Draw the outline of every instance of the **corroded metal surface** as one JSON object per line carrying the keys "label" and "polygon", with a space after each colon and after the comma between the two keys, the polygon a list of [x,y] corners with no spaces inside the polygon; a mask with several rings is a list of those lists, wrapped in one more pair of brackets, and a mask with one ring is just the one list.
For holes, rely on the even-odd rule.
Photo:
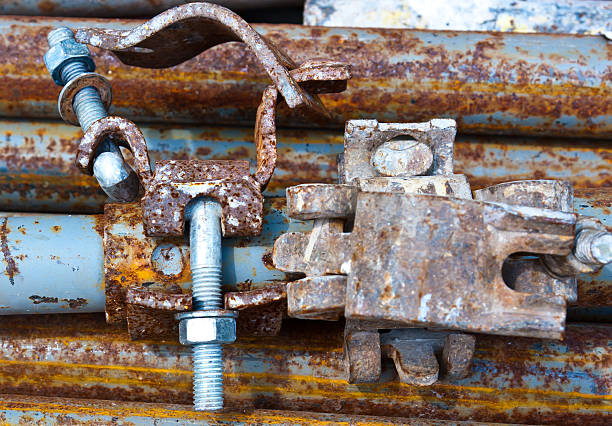
{"label": "corroded metal surface", "polygon": [[[418,323],[507,334],[522,333],[560,338],[563,328],[566,293],[558,294],[557,287],[544,285],[536,292],[516,293],[508,289],[501,276],[502,264],[507,256],[519,251],[536,252],[559,251],[569,253],[573,243],[575,218],[572,214],[536,209],[531,210],[465,200],[407,194],[361,193],[358,197],[354,227],[351,233],[342,233],[342,228],[316,228],[309,234],[285,234],[275,242],[274,261],[278,269],[295,272],[305,272],[311,275],[348,274],[345,314],[350,318],[393,321],[405,324]],[[465,262],[478,268],[476,274],[461,269]],[[428,304],[432,293],[436,293],[435,309],[429,309]],[[310,312],[316,301],[303,304],[303,309]],[[441,293],[445,289],[452,293],[444,303]],[[418,289],[409,290],[413,278],[418,281]],[[483,303],[487,308],[488,315],[478,313]],[[491,284],[495,287],[487,290],[478,286]],[[411,211],[409,220],[403,215],[405,211]],[[437,247],[436,240],[446,244]],[[393,253],[405,253],[400,258]],[[402,283],[396,289],[393,283]],[[468,253],[475,255],[468,260]],[[464,290],[458,290],[468,282]],[[458,262],[455,269],[453,259]]]}
{"label": "corroded metal surface", "polygon": [[[239,337],[235,345],[226,348],[225,364],[226,404],[229,410],[284,409],[339,413],[436,418],[471,421],[554,424],[609,424],[611,419],[610,392],[612,373],[612,330],[608,326],[586,325],[568,325],[564,342],[479,335],[470,377],[459,380],[444,380],[425,388],[398,383],[392,363],[383,362],[380,383],[353,385],[346,384],[342,344],[342,324],[309,322],[293,320],[287,323],[278,337],[256,338]],[[121,327],[106,324],[103,315],[5,317],[0,324],[0,392],[44,396],[106,399],[116,401],[138,401],[189,404],[191,400],[191,354],[175,341],[154,343],[149,341],[130,342]]]}
{"label": "corroded metal surface", "polygon": [[[101,0],[93,2],[89,0],[22,0],[18,2],[6,1],[0,2],[0,14],[5,15],[60,16],[72,16],[117,18],[134,17],[143,17],[152,16],[174,6],[185,3],[185,0],[158,0],[154,1],[140,0]],[[243,10],[264,7],[293,6],[301,6],[304,0],[261,0],[255,3],[248,0],[215,0],[214,2],[229,8]]]}
{"label": "corroded metal surface", "polygon": [[[545,180],[529,180],[508,182],[474,191],[474,198],[478,200],[569,212],[573,211],[574,201],[574,190],[570,183],[561,181]],[[550,273],[548,269],[543,263],[547,257],[541,256],[536,260],[536,256],[527,254],[514,254],[505,260],[502,269],[502,275],[506,284],[516,291],[546,295],[554,294],[563,297],[569,302],[575,302],[577,298],[577,287],[575,273],[562,278]]]}
{"label": "corroded metal surface", "polygon": [[[254,25],[255,29],[298,62],[321,56],[352,64],[353,78],[346,92],[326,96],[325,102],[334,117],[330,124],[339,129],[348,118],[375,118],[381,121],[425,121],[435,115],[455,118],[463,132],[602,137],[611,136],[609,71],[608,64],[611,46],[603,37],[589,36],[467,33],[408,30],[316,28],[286,25]],[[103,70],[115,89],[114,113],[138,122],[150,121],[167,122],[252,123],[262,92],[269,83],[265,71],[257,65],[255,57],[242,46],[228,44],[211,50],[173,69],[166,70],[127,68],[109,53],[96,50],[93,55],[99,70]],[[46,47],[45,35],[52,26],[111,28],[117,30],[131,29],[143,21],[62,19],[5,17],[0,20],[0,50],[6,54],[0,72],[4,77],[0,85],[0,112],[3,116],[56,118],[55,102],[59,90],[50,84],[41,60]],[[289,119],[289,110],[279,111],[280,123],[304,125],[300,118]]]}
{"label": "corroded metal surface", "polygon": [[[359,319],[391,320],[406,324],[412,323],[431,324],[452,328],[492,333],[561,338],[565,314],[565,298],[552,296],[544,297],[533,294],[512,292],[504,285],[500,267],[507,256],[518,251],[568,253],[573,242],[575,216],[564,213],[550,213],[545,210],[524,211],[475,201],[407,194],[362,193],[359,197],[354,229],[351,234],[353,254],[347,284],[346,317]],[[370,241],[370,250],[359,246],[358,241]],[[436,310],[427,306],[435,293]],[[411,211],[409,220],[404,215],[404,211]]]}
{"label": "corroded metal surface", "polygon": [[170,424],[195,424],[208,426],[229,425],[235,426],[262,425],[329,426],[333,425],[390,426],[400,424],[409,424],[413,426],[474,425],[482,425],[481,423],[408,418],[400,417],[368,416],[280,410],[265,410],[257,409],[246,412],[231,411],[211,413],[193,411],[190,406],[175,404],[163,404],[124,402],[114,401],[110,405],[108,401],[87,399],[38,397],[1,394],[0,399],[0,420],[9,424],[30,424],[35,422],[42,424],[127,424],[131,425]]}
{"label": "corroded metal surface", "polygon": [[[344,142],[343,171],[342,182],[353,185],[358,179],[367,179],[384,175],[377,171],[375,166],[370,158],[375,156],[378,147],[384,143],[398,137],[408,136],[429,147],[433,156],[430,175],[449,175],[453,173],[453,149],[457,128],[455,121],[448,119],[434,119],[424,123],[380,123],[375,120],[351,120],[346,123]],[[414,176],[423,174],[429,170],[428,168],[418,173],[410,173],[406,176]],[[404,153],[403,157],[412,158],[414,153]],[[396,162],[400,159],[396,157]]]}
{"label": "corroded metal surface", "polygon": [[461,333],[454,333],[446,331],[433,331],[425,329],[400,329],[381,333],[381,344],[384,355],[393,359],[400,381],[404,383],[421,386],[434,384],[439,377],[456,380],[467,377],[471,368],[476,340],[474,336]]}
{"label": "corroded metal surface", "polygon": [[286,283],[271,283],[262,288],[247,291],[235,292],[229,292],[224,295],[225,308],[231,310],[236,310],[240,311],[237,321],[238,335],[259,336],[274,336],[278,334],[281,328],[283,319],[287,310]]}

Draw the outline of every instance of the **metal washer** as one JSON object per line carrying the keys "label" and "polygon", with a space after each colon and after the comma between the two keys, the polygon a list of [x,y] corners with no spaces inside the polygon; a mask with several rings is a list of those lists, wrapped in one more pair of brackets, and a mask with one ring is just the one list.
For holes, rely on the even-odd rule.
{"label": "metal washer", "polygon": [[74,98],[79,91],[86,87],[92,87],[96,89],[100,95],[105,109],[108,110],[112,102],[112,88],[110,82],[105,78],[97,73],[89,72],[81,75],[68,82],[63,88],[58,99],[58,110],[62,119],[66,122],[78,126],[80,125],[73,108],[73,102]]}

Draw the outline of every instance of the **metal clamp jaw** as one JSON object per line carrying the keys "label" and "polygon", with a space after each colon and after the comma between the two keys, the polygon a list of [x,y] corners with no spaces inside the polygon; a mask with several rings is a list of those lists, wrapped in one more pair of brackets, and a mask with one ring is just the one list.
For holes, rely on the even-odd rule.
{"label": "metal clamp jaw", "polygon": [[[474,201],[465,176],[452,173],[452,147],[455,131],[453,120],[433,120],[427,123],[405,124],[384,124],[369,119],[346,123],[345,150],[339,172],[343,185],[301,185],[287,189],[287,214],[298,220],[314,220],[312,233],[283,234],[275,243],[273,261],[280,271],[306,273],[306,278],[289,283],[287,289],[288,313],[293,317],[332,320],[346,316],[345,347],[349,382],[375,381],[379,374],[381,339],[376,331],[381,328],[414,327],[422,326],[498,334],[552,338],[559,338],[563,335],[566,303],[576,298],[576,280],[553,277],[542,268],[536,271],[530,263],[521,261],[515,270],[521,272],[521,284],[510,288],[503,268],[517,251],[568,256],[574,244],[577,215],[568,212],[554,197],[568,201],[561,192],[566,186],[550,180],[531,185],[523,183],[523,197],[514,199],[506,192],[494,200],[478,193]],[[416,140],[394,148],[392,138],[407,133]],[[403,370],[403,381],[423,384],[436,378],[430,374],[425,382]],[[547,192],[541,189],[556,186],[562,189]],[[397,153],[403,149],[409,158],[405,160]],[[431,156],[421,147],[420,143],[430,148]],[[413,176],[429,172],[431,176]],[[370,363],[357,360],[372,359]]]}

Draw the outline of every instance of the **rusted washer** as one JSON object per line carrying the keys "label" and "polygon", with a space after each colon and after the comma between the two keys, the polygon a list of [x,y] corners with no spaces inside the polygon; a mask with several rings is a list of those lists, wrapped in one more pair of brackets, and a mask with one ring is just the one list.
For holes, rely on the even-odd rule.
{"label": "rusted washer", "polygon": [[112,103],[112,88],[109,81],[102,76],[96,73],[91,72],[85,73],[71,80],[65,85],[60,93],[58,100],[58,109],[63,120],[71,124],[78,126],[80,125],[73,108],[73,102],[74,98],[79,91],[86,87],[94,87],[98,92],[107,111]]}

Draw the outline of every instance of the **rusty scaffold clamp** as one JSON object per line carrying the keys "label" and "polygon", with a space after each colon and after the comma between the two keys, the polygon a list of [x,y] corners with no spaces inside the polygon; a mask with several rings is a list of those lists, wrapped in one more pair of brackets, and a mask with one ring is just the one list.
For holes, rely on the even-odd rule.
{"label": "rusty scaffold clamp", "polygon": [[[135,124],[123,118],[114,116],[99,118],[88,127],[78,149],[77,164],[84,173],[92,174],[92,164],[100,145],[107,139],[132,151],[135,171],[144,189],[141,220],[145,234],[152,239],[182,238],[185,233],[189,235],[192,284],[191,297],[178,286],[161,283],[145,286],[137,279],[128,283],[113,273],[114,259],[106,257],[106,312],[109,323],[127,320],[130,335],[135,337],[167,334],[168,329],[176,331],[175,312],[179,321],[180,342],[194,347],[194,392],[196,409],[215,410],[223,406],[221,344],[233,342],[236,337],[235,312],[224,309],[221,293],[221,238],[256,236],[261,233],[263,218],[263,192],[272,176],[277,162],[276,107],[281,100],[290,108],[318,119],[324,119],[329,115],[316,94],[344,91],[351,73],[348,65],[332,61],[312,60],[298,65],[233,12],[220,6],[207,3],[191,3],[171,9],[129,31],[82,29],[76,32],[77,41],[111,51],[125,64],[142,67],[161,68],[176,65],[216,45],[236,41],[244,43],[255,56],[273,82],[264,91],[255,122],[256,170],[251,174],[249,161],[229,160],[164,160],[156,163],[155,170],[151,168],[144,137]],[[105,252],[118,253],[111,238],[105,238]],[[105,210],[112,211],[117,207],[109,205]]]}
{"label": "rusty scaffold clamp", "polygon": [[[273,263],[281,271],[306,274],[305,278],[288,283],[286,293],[289,317],[332,320],[346,317],[344,353],[348,380],[354,383],[378,381],[381,373],[381,354],[393,359],[401,382],[419,385],[433,384],[441,373],[450,379],[467,376],[476,344],[473,335],[460,332],[562,339],[567,302],[576,300],[576,274],[600,268],[612,260],[610,234],[594,220],[571,213],[574,196],[570,183],[552,181],[528,181],[507,183],[475,192],[475,200],[465,175],[453,174],[453,146],[456,129],[454,120],[437,119],[424,123],[379,123],[375,120],[352,120],[346,124],[344,153],[339,164],[340,184],[302,184],[287,189],[287,215],[297,220],[314,220],[312,232],[283,234],[274,244]],[[379,329],[394,329],[380,334]]]}

